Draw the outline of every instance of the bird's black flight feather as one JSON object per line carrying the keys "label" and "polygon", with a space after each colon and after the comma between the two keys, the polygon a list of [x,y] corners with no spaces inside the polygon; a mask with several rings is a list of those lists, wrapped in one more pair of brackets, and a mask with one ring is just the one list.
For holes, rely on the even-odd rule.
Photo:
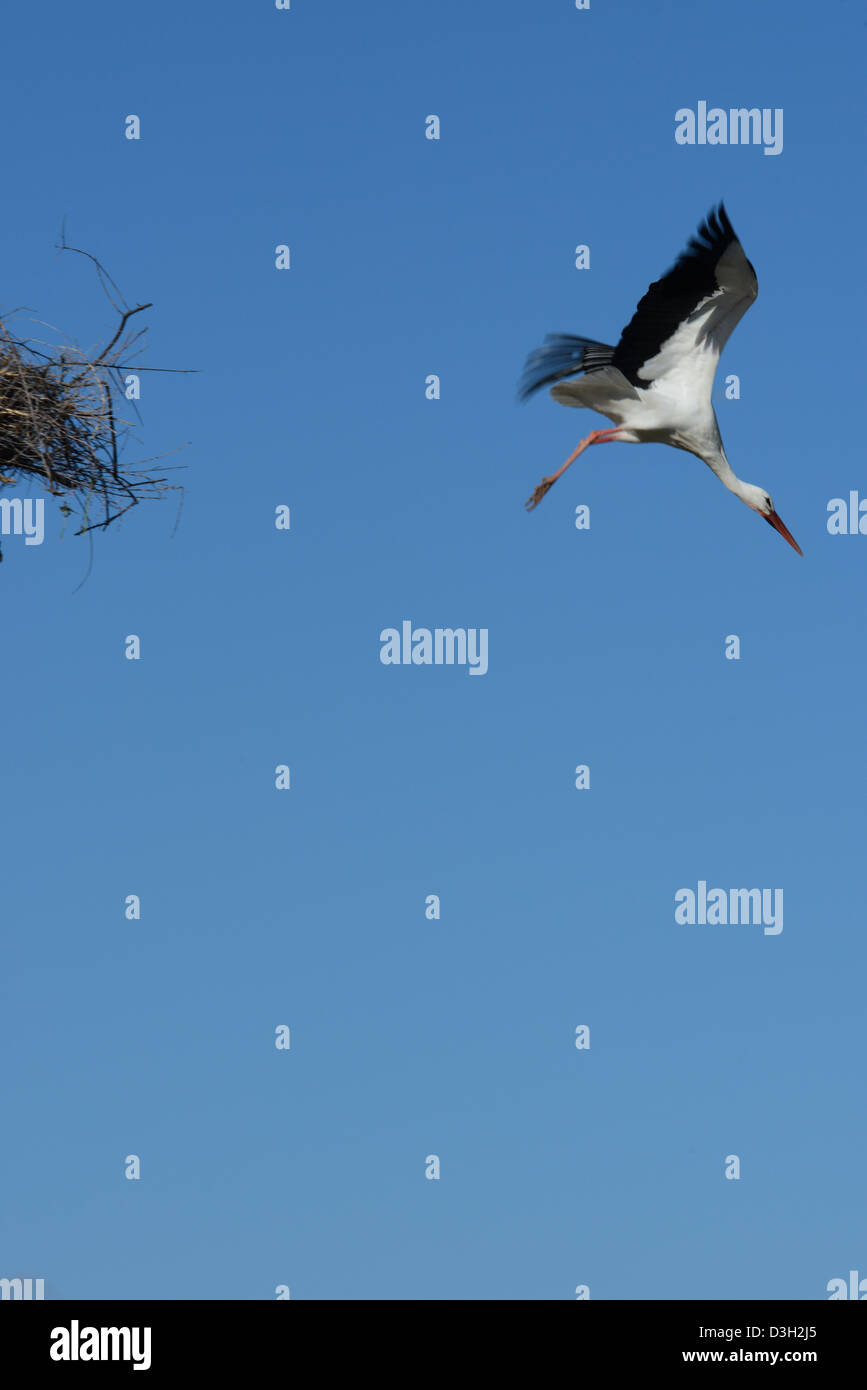
{"label": "bird's black flight feather", "polygon": [[519,400],[526,400],[536,391],[545,385],[608,365],[612,362],[615,352],[613,347],[583,337],[563,334],[548,334],[542,347],[535,350],[528,358],[518,389]]}
{"label": "bird's black flight feather", "polygon": [[652,284],[639,303],[632,319],[623,332],[613,356],[613,363],[633,386],[647,386],[647,381],[638,375],[639,368],[658,353],[661,347],[699,304],[719,288],[715,271],[720,258],[737,237],[721,202],[716,209],[712,209],[673,266],[662,278]]}
{"label": "bird's black flight feather", "polygon": [[519,399],[524,400],[545,385],[610,365],[616,367],[634,387],[646,387],[648,382],[637,374],[642,365],[653,357],[702,301],[717,290],[716,267],[722,255],[737,238],[724,207],[721,202],[708,215],[670,270],[659,280],[650,285],[615,348],[578,336],[549,333],[543,346],[535,350],[528,359],[518,389]]}

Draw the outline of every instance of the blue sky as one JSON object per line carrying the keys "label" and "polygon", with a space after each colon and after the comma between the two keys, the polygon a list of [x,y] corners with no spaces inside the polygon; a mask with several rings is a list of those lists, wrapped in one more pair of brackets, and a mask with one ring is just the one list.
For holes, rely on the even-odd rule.
{"label": "blue sky", "polygon": [[[114,324],[85,261],[54,253],[59,230],[102,259],[131,302],[150,300],[147,364],[198,368],[198,376],[145,376],[137,457],[183,445],[185,504],[176,535],[173,503],[142,505],[90,549],[49,507],[43,546],[4,537],[4,1022],[8,1046],[0,1171],[0,1275],[45,1277],[47,1297],[270,1299],[283,1283],[295,1298],[569,1299],[585,1283],[593,1298],[823,1298],[828,1280],[867,1266],[864,1208],[864,573],[867,538],[827,534],[827,502],[867,485],[860,443],[863,17],[849,5],[729,3],[723,16],[686,3],[465,3],[175,6],[19,9],[6,24],[2,313],[23,304],[89,345]],[[523,500],[601,418],[514,396],[524,357],[552,329],[615,341],[638,299],[721,197],[759,277],[760,297],[727,346],[713,399],[736,473],[765,487],[805,553],[802,560],[690,456],[657,446],[592,449],[529,517]],[[784,151],[675,144],[675,111],[699,103],[784,110]],[[381,664],[379,634],[402,623],[489,630],[489,671]],[[784,889],[784,930],[675,924],[674,893],[708,886]],[[274,530],[276,505],[291,506],[291,531]],[[128,893],[141,895],[141,921],[124,919]],[[740,376],[740,400],[724,399],[724,374]],[[141,661],[124,659],[126,635],[141,637]],[[141,1156],[141,1180],[123,1177],[127,1154]],[[590,270],[574,269],[575,245],[590,245]],[[141,140],[123,138],[128,114],[141,117]],[[274,1050],[278,1024],[291,1027],[291,1050]],[[275,790],[274,767],[286,763],[292,790]],[[590,765],[590,790],[574,789],[576,765]],[[292,269],[275,270],[274,247],[286,243]],[[441,400],[424,399],[428,374],[441,377]],[[591,529],[575,531],[577,504],[590,506]],[[427,115],[440,116],[441,140],[424,139]],[[740,636],[741,660],[724,659],[727,635]],[[425,919],[427,895],[440,895],[441,920]],[[728,1154],[740,1156],[740,1180],[723,1177]]]}

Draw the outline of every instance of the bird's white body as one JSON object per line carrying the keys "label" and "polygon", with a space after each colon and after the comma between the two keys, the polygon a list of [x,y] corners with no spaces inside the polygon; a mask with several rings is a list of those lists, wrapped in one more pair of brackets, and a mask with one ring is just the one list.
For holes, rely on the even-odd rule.
{"label": "bird's white body", "polygon": [[800,549],[777,516],[765,489],[740,481],[728,462],[710,396],[721,351],[734,328],[758,295],[756,275],[720,204],[667,275],[650,286],[616,348],[581,338],[552,334],[528,361],[522,393],[524,397],[552,381],[551,396],[561,404],[594,409],[612,422],[615,428],[591,433],[555,475],[542,481],[527,505],[532,508],[587,445],[604,442],[663,443],[699,456],[729,490],[768,520],[796,549]]}
{"label": "bird's white body", "polygon": [[683,374],[657,378],[646,391],[633,389],[616,369],[604,368],[590,376],[561,383],[551,388],[551,397],[563,405],[592,408],[613,422],[618,428],[617,441],[627,443],[662,443],[687,451],[703,459],[732,491],[736,490],[731,484],[739,482],[726,457],[716,415],[709,399],[701,401],[684,390]]}

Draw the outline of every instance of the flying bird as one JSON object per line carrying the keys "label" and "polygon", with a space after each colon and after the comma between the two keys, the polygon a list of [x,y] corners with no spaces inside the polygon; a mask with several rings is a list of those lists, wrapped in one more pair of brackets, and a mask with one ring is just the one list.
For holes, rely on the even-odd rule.
{"label": "flying bird", "polygon": [[766,489],[740,480],[728,462],[710,395],[720,354],[731,333],[758,295],[757,278],[721,202],[707,217],[670,270],[650,286],[615,348],[581,336],[551,333],[527,361],[517,394],[524,401],[543,386],[553,383],[550,395],[563,405],[592,408],[613,422],[614,427],[590,432],[558,470],[541,481],[526,505],[531,511],[580,454],[592,444],[659,442],[690,452],[704,461],[730,491],[768,521],[799,554],[804,554],[776,512]]}

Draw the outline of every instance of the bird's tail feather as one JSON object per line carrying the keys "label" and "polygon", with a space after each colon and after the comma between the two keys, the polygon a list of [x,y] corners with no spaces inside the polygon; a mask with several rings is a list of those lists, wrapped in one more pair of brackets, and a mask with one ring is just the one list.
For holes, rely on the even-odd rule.
{"label": "bird's tail feather", "polygon": [[603,366],[590,374],[553,384],[550,393],[553,399],[562,405],[595,409],[620,423],[615,417],[609,414],[608,406],[618,402],[622,405],[629,399],[639,399],[638,393],[617,368],[610,366]]}
{"label": "bird's tail feather", "polygon": [[528,358],[518,388],[519,400],[526,400],[541,387],[583,372],[591,372],[611,364],[615,351],[613,347],[579,336],[560,334],[547,334],[544,345],[535,350]]}

